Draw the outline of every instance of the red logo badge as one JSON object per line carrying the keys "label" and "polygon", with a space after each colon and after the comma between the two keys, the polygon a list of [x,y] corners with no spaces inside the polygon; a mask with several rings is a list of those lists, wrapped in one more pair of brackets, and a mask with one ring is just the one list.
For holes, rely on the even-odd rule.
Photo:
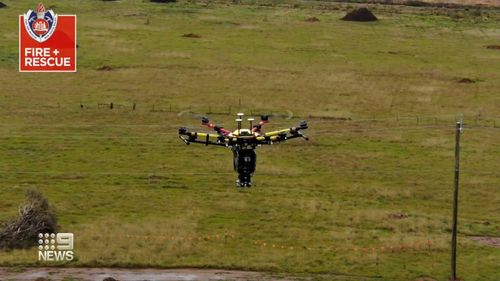
{"label": "red logo badge", "polygon": [[51,10],[46,10],[43,4],[39,3],[35,10],[30,10],[25,14],[19,16],[19,72],[76,72],[76,15],[57,15]]}

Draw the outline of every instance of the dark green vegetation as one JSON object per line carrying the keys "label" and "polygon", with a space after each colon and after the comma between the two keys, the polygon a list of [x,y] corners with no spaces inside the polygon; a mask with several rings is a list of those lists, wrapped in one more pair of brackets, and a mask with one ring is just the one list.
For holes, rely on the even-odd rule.
{"label": "dark green vegetation", "polygon": [[[499,10],[447,10],[375,6],[371,8],[380,21],[373,23],[355,23],[338,20],[352,7],[329,3],[316,3],[231,5],[200,3],[157,4],[139,1],[56,1],[44,4],[60,14],[78,14],[78,74],[21,74],[17,72],[17,15],[37,4],[27,1],[5,1],[9,8],[0,10],[0,177],[0,222],[15,216],[26,189],[36,186],[55,208],[62,231],[75,232],[77,265],[98,266],[219,267],[289,272],[321,273],[359,281],[361,275],[388,280],[412,280],[426,275],[444,281],[449,273],[449,247],[453,170],[454,120],[464,113],[467,128],[464,133],[459,238],[459,275],[466,280],[500,280],[498,249],[468,240],[467,235],[500,236],[499,164],[500,51],[485,46],[500,45]],[[179,126],[197,128],[199,121],[192,115],[243,111],[287,114],[287,109],[297,117],[291,120],[276,117],[268,127],[293,126],[302,118],[310,119],[310,142],[297,141],[259,149],[255,189],[236,191],[229,149],[183,145],[175,136]],[[36,249],[0,253],[0,265],[36,265]],[[210,114],[213,120],[229,127],[234,124],[232,115]],[[402,245],[414,248],[389,252],[386,247]],[[314,15],[320,22],[304,21]],[[177,116],[184,109],[195,113]]]}

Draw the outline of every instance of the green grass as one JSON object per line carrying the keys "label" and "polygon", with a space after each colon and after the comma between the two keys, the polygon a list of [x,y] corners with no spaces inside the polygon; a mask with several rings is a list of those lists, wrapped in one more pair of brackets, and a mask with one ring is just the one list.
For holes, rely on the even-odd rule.
{"label": "green grass", "polygon": [[[314,273],[327,280],[339,275],[347,280],[374,277],[384,280],[411,280],[427,276],[444,281],[449,274],[449,245],[453,177],[454,121],[463,113],[467,125],[463,137],[458,269],[463,280],[499,280],[500,250],[470,241],[466,235],[500,236],[499,196],[500,175],[498,171],[500,124],[498,90],[500,86],[500,52],[483,47],[500,43],[499,10],[485,10],[482,17],[463,11],[372,6],[381,21],[374,23],[356,23],[340,21],[348,5],[328,3],[276,2],[272,6],[247,3],[243,6],[220,3],[181,3],[165,5],[136,1],[106,2],[96,1],[53,1],[57,14],[78,14],[78,72],[74,74],[33,74],[17,72],[17,15],[33,7],[31,1],[5,1],[9,8],[0,10],[0,158],[0,222],[15,216],[25,190],[36,186],[49,200],[57,212],[62,231],[75,232],[77,260],[71,266],[126,266],[239,268],[308,275]],[[235,111],[248,112],[294,113],[294,119],[274,118],[268,127],[292,126],[302,118],[310,119],[309,142],[298,140],[270,147],[259,147],[255,189],[236,191],[229,149],[183,145],[176,137],[178,126],[199,127],[194,115],[210,112],[213,120],[231,128]],[[37,265],[35,249],[0,253],[0,265],[17,266]],[[379,248],[412,244],[432,241],[431,248],[390,252]],[[99,103],[111,103],[128,107],[98,108]],[[182,38],[185,33],[198,33],[202,39]],[[479,81],[473,84],[456,83],[463,77]],[[95,70],[103,64],[116,69],[106,72]],[[304,22],[310,15],[320,18],[320,23]],[[178,116],[178,112],[189,109],[195,113]],[[330,118],[352,118],[347,122]],[[453,15],[464,12],[462,19]]]}

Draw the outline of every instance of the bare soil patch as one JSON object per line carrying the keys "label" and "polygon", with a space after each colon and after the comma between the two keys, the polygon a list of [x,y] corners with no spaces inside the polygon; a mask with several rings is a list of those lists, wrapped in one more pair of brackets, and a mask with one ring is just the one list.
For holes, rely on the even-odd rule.
{"label": "bare soil patch", "polygon": [[6,280],[29,281],[37,280],[42,281],[50,280],[52,281],[67,280],[71,277],[71,280],[92,281],[112,281],[117,280],[121,281],[144,280],[160,280],[164,281],[183,280],[232,280],[236,281],[240,280],[259,280],[263,281],[282,280],[298,280],[295,278],[283,278],[273,277],[266,273],[248,271],[205,269],[138,269],[116,268],[64,268],[55,267],[51,268],[28,268],[21,272],[9,270],[9,268],[0,268],[0,276]]}
{"label": "bare soil patch", "polygon": [[307,22],[319,22],[320,20],[316,17],[310,17],[305,20]]}
{"label": "bare soil patch", "polygon": [[487,49],[498,50],[500,50],[500,45],[489,45],[485,46]]}
{"label": "bare soil patch", "polygon": [[388,218],[391,219],[404,219],[409,217],[410,216],[406,213],[392,213],[388,215]]}
{"label": "bare soil patch", "polygon": [[189,38],[200,38],[203,36],[193,33],[186,33],[188,34],[183,34],[182,37]]}
{"label": "bare soil patch", "polygon": [[115,69],[111,66],[107,65],[103,65],[103,66],[97,68],[98,71],[111,71]]}
{"label": "bare soil patch", "polygon": [[456,82],[461,83],[469,84],[476,83],[476,80],[475,80],[468,78],[462,78],[460,79]]}
{"label": "bare soil patch", "polygon": [[159,3],[174,3],[177,1],[175,0],[150,0],[150,2]]}
{"label": "bare soil patch", "polygon": [[500,248],[500,237],[479,236],[478,236],[471,236],[473,237],[468,237],[472,240],[482,244],[495,247]]}

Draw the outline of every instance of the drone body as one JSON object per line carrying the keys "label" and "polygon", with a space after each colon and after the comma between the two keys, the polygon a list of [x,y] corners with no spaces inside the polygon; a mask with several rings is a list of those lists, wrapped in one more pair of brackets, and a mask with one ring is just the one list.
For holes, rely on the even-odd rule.
{"label": "drone body", "polygon": [[238,187],[250,187],[252,184],[251,179],[256,167],[256,158],[255,147],[262,145],[270,145],[274,143],[282,142],[294,138],[301,137],[307,140],[309,139],[300,131],[308,128],[307,122],[303,121],[298,126],[280,130],[264,133],[261,126],[268,123],[268,116],[265,115],[261,116],[261,120],[257,125],[253,125],[254,118],[249,118],[250,125],[249,129],[241,129],[243,113],[238,113],[238,120],[237,118],[238,128],[234,131],[230,131],[209,122],[207,118],[202,118],[202,125],[206,126],[214,130],[216,134],[192,132],[183,127],[179,129],[179,138],[188,145],[191,143],[198,143],[207,145],[214,145],[230,147],[233,153],[233,166],[238,175],[236,183]]}

